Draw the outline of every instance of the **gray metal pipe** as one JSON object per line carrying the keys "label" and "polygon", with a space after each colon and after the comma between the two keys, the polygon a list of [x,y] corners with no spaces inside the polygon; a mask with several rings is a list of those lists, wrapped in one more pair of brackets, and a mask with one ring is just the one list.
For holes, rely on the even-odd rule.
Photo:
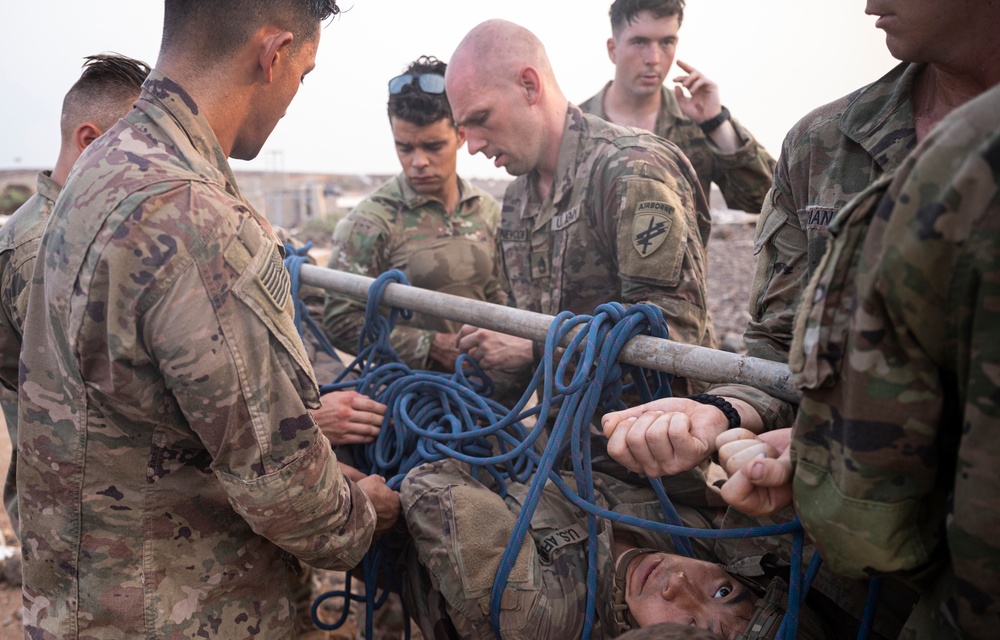
{"label": "gray metal pipe", "polygon": [[[790,382],[790,373],[786,366],[772,361],[640,335],[629,341],[620,353],[619,359],[627,363],[712,383],[726,382],[750,385],[768,392],[772,396],[796,402],[800,399]],[[383,300],[389,305],[537,341],[543,341],[554,317],[404,285],[391,284],[386,288]],[[365,301],[374,279],[368,277],[304,264],[301,271],[301,282]]]}

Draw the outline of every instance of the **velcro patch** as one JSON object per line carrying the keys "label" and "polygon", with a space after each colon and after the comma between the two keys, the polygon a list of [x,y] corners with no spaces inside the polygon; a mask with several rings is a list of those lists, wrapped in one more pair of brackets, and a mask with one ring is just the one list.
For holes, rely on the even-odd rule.
{"label": "velcro patch", "polygon": [[579,219],[580,211],[579,205],[570,210],[557,215],[551,220],[551,229],[554,231],[559,231],[571,225]]}
{"label": "velcro patch", "polygon": [[553,553],[557,550],[567,545],[580,543],[586,541],[588,537],[586,530],[579,524],[575,523],[567,527],[557,531],[543,538],[537,546],[538,556],[541,563],[546,565],[551,563]]}
{"label": "velcro patch", "polygon": [[269,259],[263,260],[257,274],[263,289],[267,292],[271,302],[279,309],[284,309],[290,295],[290,279],[287,271],[284,266],[282,257],[278,246],[274,244]]}
{"label": "velcro patch", "polygon": [[672,215],[674,211],[673,207],[661,202],[644,202],[639,204],[633,220],[632,239],[633,245],[640,256],[644,258],[655,252],[664,242],[667,238],[669,229],[673,219]]}
{"label": "velcro patch", "polygon": [[510,241],[523,242],[528,240],[528,233],[526,229],[500,229],[500,236],[502,241]]}

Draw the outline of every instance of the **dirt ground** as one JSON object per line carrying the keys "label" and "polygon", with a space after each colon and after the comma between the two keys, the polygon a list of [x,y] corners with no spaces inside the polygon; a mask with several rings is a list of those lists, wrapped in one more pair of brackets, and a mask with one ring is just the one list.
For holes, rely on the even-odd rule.
{"label": "dirt ground", "polygon": [[[747,310],[747,297],[753,273],[754,258],[752,250],[754,227],[754,217],[736,213],[726,216],[719,216],[713,229],[709,252],[709,285],[710,305],[719,339],[732,351],[742,351],[742,331],[749,317]],[[22,637],[20,587],[0,578],[0,638],[9,639]],[[10,441],[5,426],[0,431],[0,478],[5,478],[11,450]],[[5,511],[0,508],[0,530],[7,545],[17,545]],[[356,621],[357,612],[344,628],[330,638],[345,639],[359,637]],[[325,588],[333,588],[337,581],[331,571],[321,579]],[[338,613],[331,606],[323,617],[327,620],[335,620]],[[377,634],[383,637],[402,637],[397,634]],[[363,614],[360,622],[363,627]]]}

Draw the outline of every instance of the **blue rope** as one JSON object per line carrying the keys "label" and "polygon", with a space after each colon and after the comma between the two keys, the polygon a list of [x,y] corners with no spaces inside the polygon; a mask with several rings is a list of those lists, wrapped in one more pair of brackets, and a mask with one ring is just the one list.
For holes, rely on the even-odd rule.
{"label": "blue rope", "polygon": [[[599,407],[609,410],[625,408],[620,395],[629,387],[637,392],[642,402],[669,395],[671,376],[620,363],[617,356],[626,343],[640,333],[666,339],[668,330],[658,307],[641,304],[627,308],[617,302],[600,305],[592,316],[560,312],[548,329],[542,361],[521,399],[509,410],[490,398],[494,385],[471,357],[460,355],[453,374],[409,370],[393,349],[388,338],[399,317],[409,318],[413,313],[393,308],[384,316],[379,309],[386,286],[393,283],[408,284],[404,274],[394,270],[380,275],[370,288],[357,356],[335,382],[321,386],[322,392],[352,387],[390,408],[374,443],[352,447],[361,472],[382,474],[390,488],[398,489],[407,472],[424,463],[451,457],[493,477],[503,498],[509,481],[530,485],[500,563],[491,594],[490,615],[495,634],[500,639],[500,600],[545,485],[550,480],[572,504],[586,512],[589,535],[586,614],[582,638],[589,639],[596,619],[597,575],[597,518],[671,535],[680,554],[693,556],[689,538],[728,539],[793,534],[793,544],[788,606],[779,638],[796,637],[799,607],[820,565],[817,553],[803,579],[801,565],[804,534],[798,519],[781,524],[735,529],[700,529],[683,526],[659,479],[649,479],[663,509],[665,522],[649,521],[596,507],[591,456],[590,422]],[[366,585],[366,632],[372,637],[375,583],[380,567],[389,560],[389,550],[379,541],[366,556],[363,566]],[[290,250],[286,263],[292,276],[292,292],[298,302],[298,272],[305,250]],[[327,597],[345,596],[345,610],[350,600],[361,600],[346,590],[321,595],[313,606],[314,619],[319,603]],[[576,488],[570,487],[559,473],[568,456]],[[551,421],[551,433],[540,455],[534,445]],[[558,345],[575,329],[580,329],[559,356]],[[540,398],[535,408],[524,408],[536,390]],[[316,624],[324,629],[335,629],[346,620],[346,613],[336,625]],[[359,373],[356,381],[343,379],[351,370]],[[305,306],[296,304],[297,316],[306,317]],[[528,430],[523,421],[534,416],[535,426]]]}

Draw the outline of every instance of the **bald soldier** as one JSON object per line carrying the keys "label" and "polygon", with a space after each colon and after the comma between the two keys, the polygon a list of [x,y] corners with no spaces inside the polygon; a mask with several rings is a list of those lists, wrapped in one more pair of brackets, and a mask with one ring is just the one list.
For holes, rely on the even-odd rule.
{"label": "bald soldier", "polygon": [[[662,309],[673,340],[714,347],[715,339],[708,310],[705,284],[706,248],[711,223],[707,204],[691,165],[674,145],[648,133],[622,127],[585,114],[568,102],[558,85],[542,43],[530,31],[509,22],[493,19],[474,28],[456,49],[446,75],[447,89],[457,123],[465,127],[470,153],[482,153],[516,178],[504,195],[500,237],[513,305],[521,309],[553,315],[564,310],[586,315],[605,302],[653,303]],[[468,326],[461,329],[459,347],[488,368],[517,371],[533,363],[532,341]]]}

